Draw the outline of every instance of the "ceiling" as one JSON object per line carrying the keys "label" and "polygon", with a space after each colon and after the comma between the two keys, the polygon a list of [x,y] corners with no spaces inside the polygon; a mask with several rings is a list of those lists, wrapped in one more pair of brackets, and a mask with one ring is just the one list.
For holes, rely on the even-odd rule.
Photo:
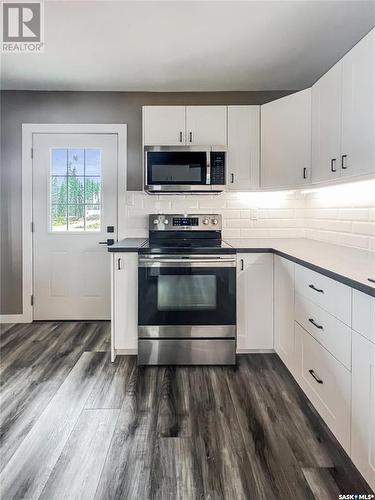
{"label": "ceiling", "polygon": [[375,1],[147,1],[45,1],[45,50],[43,54],[2,54],[2,89],[59,90],[164,91],[205,91],[298,90],[311,85],[323,74],[375,25]]}

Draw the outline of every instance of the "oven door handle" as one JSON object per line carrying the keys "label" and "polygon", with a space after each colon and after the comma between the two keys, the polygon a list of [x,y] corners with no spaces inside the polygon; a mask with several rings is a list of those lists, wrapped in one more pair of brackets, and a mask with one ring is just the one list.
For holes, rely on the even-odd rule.
{"label": "oven door handle", "polygon": [[139,267],[174,267],[170,264],[176,264],[176,267],[193,267],[197,266],[204,267],[204,265],[211,267],[236,267],[236,261],[234,258],[226,259],[221,258],[223,257],[214,258],[209,258],[165,258],[139,258]]}

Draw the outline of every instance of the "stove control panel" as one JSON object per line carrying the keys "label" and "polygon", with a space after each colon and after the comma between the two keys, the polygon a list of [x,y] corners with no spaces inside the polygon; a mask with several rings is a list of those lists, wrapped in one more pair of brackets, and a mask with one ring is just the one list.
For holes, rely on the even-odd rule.
{"label": "stove control panel", "polygon": [[149,217],[149,231],[167,231],[200,230],[208,231],[211,230],[218,231],[222,229],[222,216],[219,214],[194,214],[190,215],[172,214],[151,214]]}

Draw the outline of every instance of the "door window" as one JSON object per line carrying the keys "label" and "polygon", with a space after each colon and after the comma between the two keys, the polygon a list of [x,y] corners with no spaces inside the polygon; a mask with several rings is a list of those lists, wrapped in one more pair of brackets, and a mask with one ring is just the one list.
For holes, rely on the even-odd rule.
{"label": "door window", "polygon": [[79,149],[75,148],[52,148],[51,153],[50,190],[50,230],[54,232],[91,231],[101,231],[101,150],[94,148]]}

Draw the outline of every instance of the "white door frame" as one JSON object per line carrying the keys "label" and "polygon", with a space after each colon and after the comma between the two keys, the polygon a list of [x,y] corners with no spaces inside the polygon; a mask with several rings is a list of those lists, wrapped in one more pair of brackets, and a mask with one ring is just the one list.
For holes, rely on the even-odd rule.
{"label": "white door frame", "polygon": [[33,307],[31,303],[31,297],[33,293],[33,243],[32,226],[33,208],[32,177],[33,161],[32,156],[33,134],[72,134],[76,133],[89,134],[116,134],[118,142],[117,161],[118,165],[117,188],[118,232],[119,236],[124,234],[123,219],[119,215],[125,213],[125,201],[127,166],[127,124],[44,124],[28,123],[22,125],[22,281],[22,314],[1,316],[0,322],[18,323],[28,323],[33,321]]}

